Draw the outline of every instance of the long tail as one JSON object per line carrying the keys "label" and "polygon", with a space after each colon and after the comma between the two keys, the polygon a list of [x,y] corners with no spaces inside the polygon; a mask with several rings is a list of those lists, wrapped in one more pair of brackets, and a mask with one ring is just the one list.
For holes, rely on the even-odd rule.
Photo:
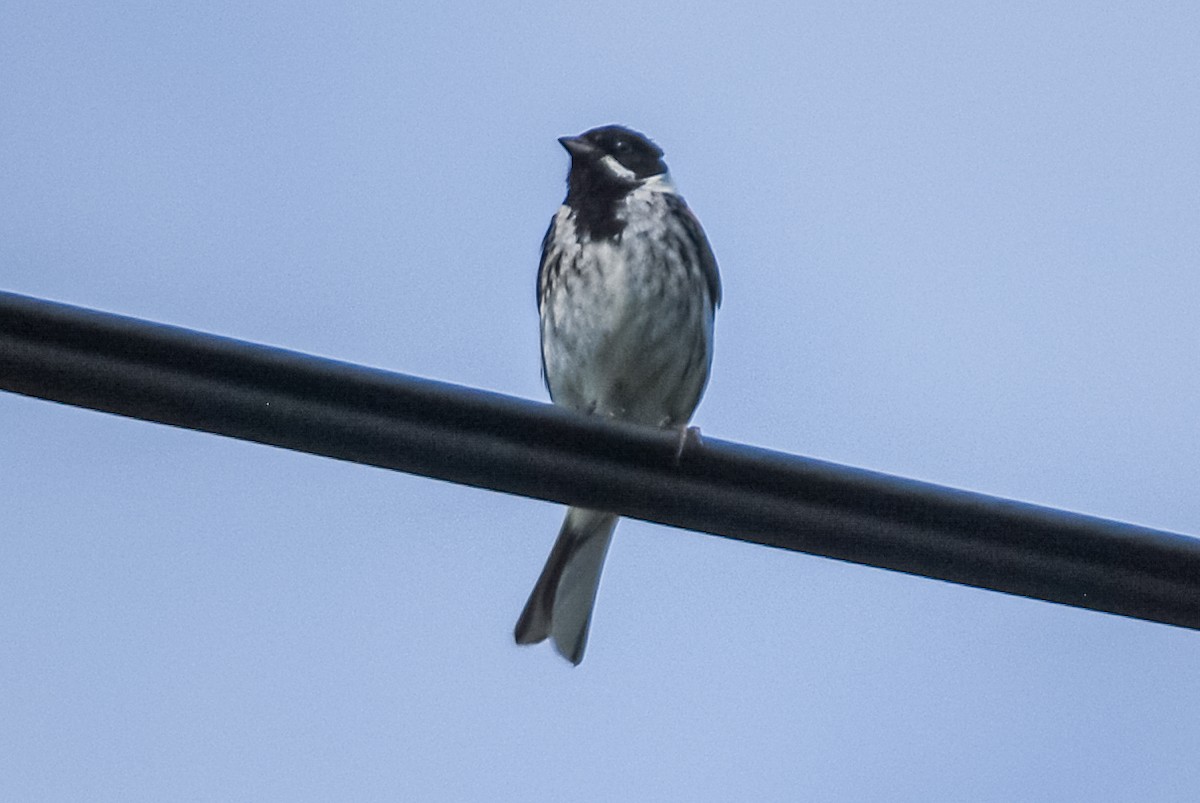
{"label": "long tail", "polygon": [[582,659],[600,575],[618,517],[612,514],[572,507],[568,509],[561,530],[538,580],[515,627],[514,635],[518,644],[538,643],[551,636],[558,652],[577,666]]}

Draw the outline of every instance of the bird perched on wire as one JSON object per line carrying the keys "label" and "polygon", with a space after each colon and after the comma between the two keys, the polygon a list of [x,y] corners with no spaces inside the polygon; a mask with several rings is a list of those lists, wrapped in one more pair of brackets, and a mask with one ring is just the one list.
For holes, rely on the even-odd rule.
{"label": "bird perched on wire", "polygon": [[[673,185],[660,148],[642,134],[612,124],[558,140],[571,156],[567,197],[554,216],[543,241],[537,284],[543,375],[553,402],[584,413],[683,431],[707,383],[712,358],[714,313],[722,295],[716,261],[700,224]],[[618,517],[612,513],[572,507],[515,628],[516,642],[527,645],[551,638],[559,653],[576,665],[582,660],[602,567]]]}

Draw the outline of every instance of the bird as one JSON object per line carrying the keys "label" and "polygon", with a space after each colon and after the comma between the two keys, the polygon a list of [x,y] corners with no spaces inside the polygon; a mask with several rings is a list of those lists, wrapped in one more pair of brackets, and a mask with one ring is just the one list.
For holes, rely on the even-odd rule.
{"label": "bird", "polygon": [[[690,420],[707,384],[713,356],[714,316],[722,298],[717,261],[701,225],[675,187],[659,147],[641,133],[620,125],[607,125],[558,139],[570,156],[566,198],[556,212],[543,239],[537,281],[543,379],[553,403],[587,414],[679,431],[681,452]],[[570,506],[551,552],[513,631],[517,644],[534,644],[550,638],[559,654],[576,666],[582,661],[603,564],[619,517],[609,512]]]}

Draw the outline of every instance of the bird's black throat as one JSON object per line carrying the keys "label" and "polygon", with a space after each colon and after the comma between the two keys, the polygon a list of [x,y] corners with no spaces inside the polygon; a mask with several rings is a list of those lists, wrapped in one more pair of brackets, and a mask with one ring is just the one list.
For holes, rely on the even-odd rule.
{"label": "bird's black throat", "polygon": [[568,191],[565,203],[576,213],[574,221],[577,234],[594,240],[617,237],[627,224],[615,216],[618,205],[638,184],[617,177],[596,161],[575,159],[572,163],[568,181]]}

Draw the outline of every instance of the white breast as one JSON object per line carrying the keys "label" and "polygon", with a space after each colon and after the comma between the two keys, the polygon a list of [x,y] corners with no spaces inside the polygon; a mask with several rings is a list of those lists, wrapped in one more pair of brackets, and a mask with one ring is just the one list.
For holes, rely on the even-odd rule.
{"label": "white breast", "polygon": [[547,381],[554,401],[573,408],[656,425],[684,423],[693,411],[705,384],[711,357],[713,306],[705,280],[695,265],[686,264],[679,254],[662,248],[658,233],[667,208],[661,195],[675,190],[665,176],[630,193],[618,213],[627,223],[619,239],[594,241],[576,236],[572,211],[564,205],[555,218],[555,233],[562,259],[558,277],[542,300],[542,348]]}

